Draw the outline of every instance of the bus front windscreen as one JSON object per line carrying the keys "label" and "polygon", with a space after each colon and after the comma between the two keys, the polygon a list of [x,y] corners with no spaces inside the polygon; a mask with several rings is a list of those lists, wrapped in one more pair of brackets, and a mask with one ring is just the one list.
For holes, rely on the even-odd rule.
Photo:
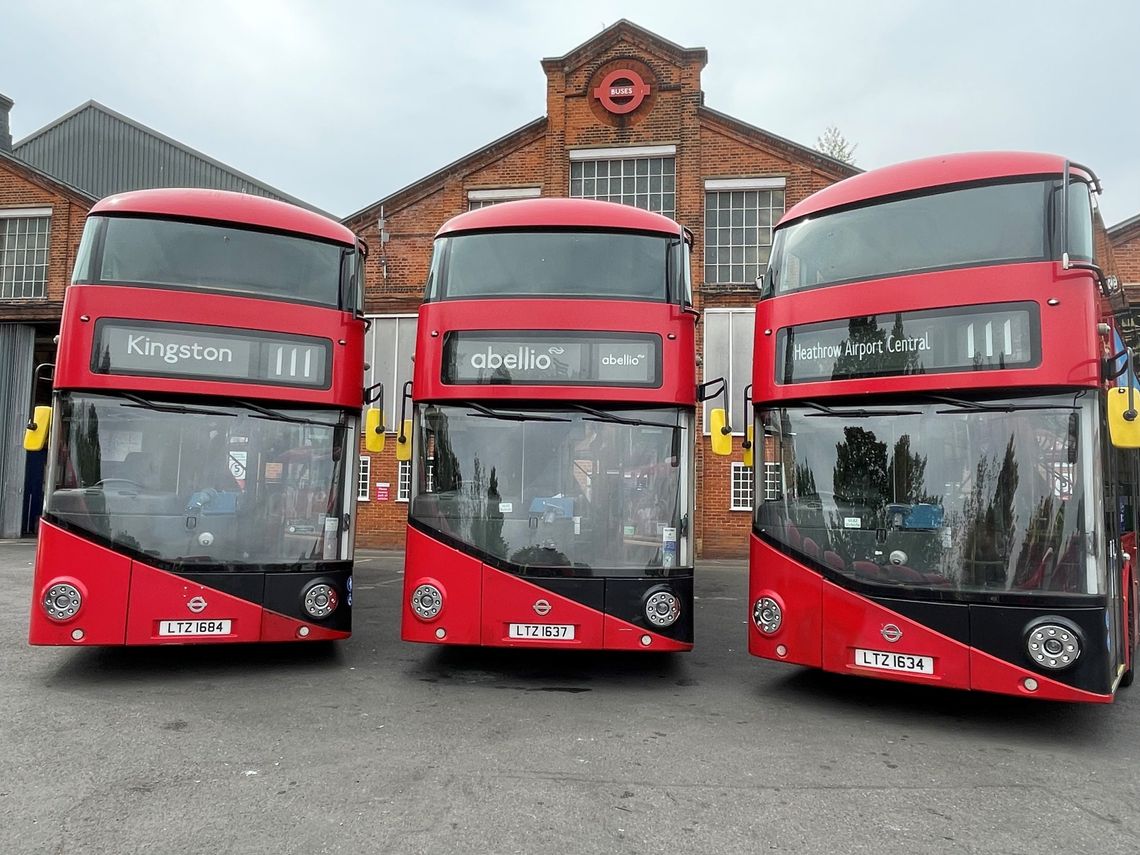
{"label": "bus front windscreen", "polygon": [[[1060,207],[1059,182],[1041,179],[954,189],[869,204],[865,206],[809,217],[777,230],[771,260],[764,284],[764,296],[775,296],[814,287],[958,267],[1038,261],[1048,258],[1060,235],[1050,236],[1054,218],[1049,213],[1053,206]],[[1087,185],[1075,182],[1071,205],[1070,252],[1081,257],[1092,256],[1085,233],[1091,230]],[[1080,227],[1082,209],[1090,226]]]}
{"label": "bus front windscreen", "polygon": [[676,409],[612,409],[578,408],[533,410],[458,404],[418,406],[416,489],[410,513],[411,522],[482,555],[486,560],[563,575],[667,575],[671,569],[691,565],[682,534],[688,518],[692,414]]}
{"label": "bus front windscreen", "polygon": [[428,300],[504,297],[580,298],[585,297],[664,302],[684,299],[682,282],[670,283],[671,271],[680,271],[685,262],[680,240],[666,236],[627,233],[554,231],[491,232],[442,237],[436,240],[426,295]]}
{"label": "bus front windscreen", "polygon": [[921,596],[957,595],[1099,594],[1105,591],[1103,552],[1104,525],[1095,512],[1101,466],[1094,452],[1100,440],[1095,399],[1077,394],[969,402],[927,399],[886,406],[795,406],[760,411],[755,434],[763,436],[763,469],[757,472],[756,531],[826,573],[881,587],[889,595],[905,596],[904,589],[927,589]]}
{"label": "bus front windscreen", "polygon": [[346,450],[355,436],[352,417],[332,411],[209,403],[194,404],[83,394],[63,394],[57,402],[56,445],[50,467],[45,512],[48,519],[171,569],[238,569],[261,564],[305,566],[316,562],[351,558],[351,546],[343,528]]}
{"label": "bus front windscreen", "polygon": [[88,220],[76,265],[74,281],[216,291],[251,297],[263,297],[309,303],[349,310],[353,308],[344,279],[354,274],[354,266],[344,264],[342,256],[353,253],[349,247],[298,236],[258,231],[234,226],[139,217],[93,217]]}

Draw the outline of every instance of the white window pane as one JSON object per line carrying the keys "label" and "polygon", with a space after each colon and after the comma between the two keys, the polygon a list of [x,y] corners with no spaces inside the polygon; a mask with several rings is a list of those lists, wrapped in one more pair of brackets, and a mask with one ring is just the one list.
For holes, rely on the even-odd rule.
{"label": "white window pane", "polygon": [[357,497],[358,501],[368,501],[370,497],[369,494],[371,458],[363,455],[359,457],[358,480],[358,493]]}
{"label": "white window pane", "polygon": [[731,313],[731,380],[730,397],[732,407],[729,420],[736,432],[743,435],[746,425],[744,418],[744,388],[751,382],[752,370],[753,339],[755,324],[755,311],[749,309]]}

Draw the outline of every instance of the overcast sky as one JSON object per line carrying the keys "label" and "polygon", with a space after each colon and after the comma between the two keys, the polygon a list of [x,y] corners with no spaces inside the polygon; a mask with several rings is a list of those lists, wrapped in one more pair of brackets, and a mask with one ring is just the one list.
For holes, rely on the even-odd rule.
{"label": "overcast sky", "polygon": [[707,47],[709,61],[701,79],[708,106],[809,146],[832,123],[856,144],[856,165],[867,168],[949,151],[1008,148],[1057,152],[1094,167],[1106,187],[1101,206],[1109,225],[1140,213],[1140,4],[1129,2],[973,2],[767,2],[595,2],[344,2],[233,0],[227,2],[4,0],[0,23],[0,92],[15,100],[10,122],[17,141],[90,98],[339,217],[353,212],[546,113],[542,57],[561,56],[623,16],[685,47]]}

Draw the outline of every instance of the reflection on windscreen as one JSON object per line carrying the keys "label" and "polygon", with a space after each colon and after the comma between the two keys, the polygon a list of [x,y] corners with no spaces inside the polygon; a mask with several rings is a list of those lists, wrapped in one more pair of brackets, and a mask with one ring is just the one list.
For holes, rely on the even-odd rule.
{"label": "reflection on windscreen", "polygon": [[290,411],[290,416],[324,422],[318,425],[279,421],[243,409],[210,405],[207,413],[162,412],[136,403],[108,397],[78,395],[61,397],[56,455],[46,509],[51,517],[107,541],[164,562],[227,565],[306,562],[347,558],[346,538],[341,538],[342,460],[346,431],[334,414],[316,411]]}
{"label": "reflection on windscreen", "polygon": [[769,283],[765,283],[766,294],[778,294],[828,284],[965,265],[1001,263],[1045,259],[1048,247],[1047,203],[1052,182],[1035,181],[977,187],[909,198],[810,218],[777,232]]}
{"label": "reflection on windscreen", "polygon": [[412,519],[495,559],[526,567],[562,568],[567,575],[605,575],[615,571],[664,573],[689,561],[679,529],[687,512],[688,474],[685,451],[691,441],[691,415],[668,409],[612,411],[624,419],[658,422],[654,425],[618,424],[577,411],[532,412],[533,420],[511,420],[493,417],[462,406],[425,406],[419,409],[417,484],[411,510]]}
{"label": "reflection on windscreen", "polygon": [[764,431],[764,462],[756,522],[758,530],[818,564],[855,580],[893,586],[928,587],[968,591],[1043,593],[1099,593],[1104,584],[1091,557],[1098,524],[1084,506],[1090,478],[1081,443],[1091,443],[1093,404],[1083,401],[1075,411],[1073,395],[1027,400],[1053,409],[996,412],[966,411],[947,404],[919,404],[878,416],[857,419],[800,408],[764,411],[756,432]]}
{"label": "reflection on windscreen", "polygon": [[224,226],[155,219],[107,217],[99,268],[94,272],[94,281],[204,288],[254,296],[268,296],[338,306],[343,247],[314,240]]}
{"label": "reflection on windscreen", "polygon": [[429,299],[451,299],[498,296],[578,297],[588,296],[665,301],[667,296],[667,254],[677,244],[666,237],[631,234],[556,232],[484,233],[437,239],[434,281],[429,284]]}

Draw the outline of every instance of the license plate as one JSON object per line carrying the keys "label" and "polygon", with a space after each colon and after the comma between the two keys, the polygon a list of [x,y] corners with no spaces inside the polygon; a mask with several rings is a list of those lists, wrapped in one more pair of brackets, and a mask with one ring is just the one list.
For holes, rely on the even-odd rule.
{"label": "license plate", "polygon": [[220,636],[232,634],[232,619],[223,620],[166,620],[160,621],[158,635],[163,636]]}
{"label": "license plate", "polygon": [[514,639],[542,639],[573,640],[575,636],[575,625],[535,624],[526,624],[510,623],[508,627],[508,637]]}
{"label": "license plate", "polygon": [[908,673],[934,674],[934,662],[933,657],[862,649],[854,649],[854,664],[861,667]]}

